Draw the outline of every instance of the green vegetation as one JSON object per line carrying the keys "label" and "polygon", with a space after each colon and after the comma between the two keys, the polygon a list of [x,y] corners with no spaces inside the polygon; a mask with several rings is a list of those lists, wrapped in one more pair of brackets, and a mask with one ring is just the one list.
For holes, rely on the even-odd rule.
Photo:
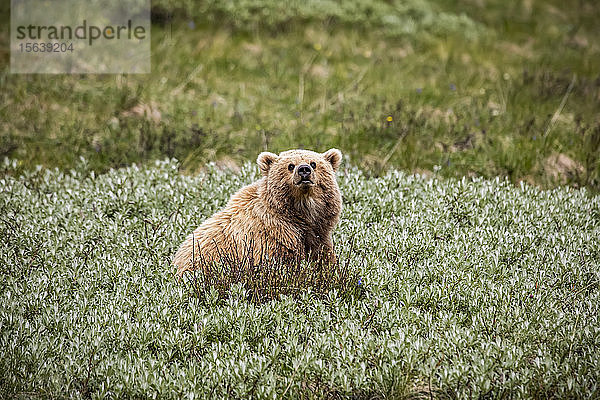
{"label": "green vegetation", "polygon": [[[104,75],[22,76],[9,74],[7,49],[0,53],[0,102],[0,155],[21,160],[27,169],[39,164],[50,167],[72,168],[83,155],[96,171],[167,157],[183,160],[183,169],[192,173],[211,161],[233,167],[255,157],[262,149],[276,151],[299,147],[321,150],[335,145],[351,158],[353,164],[378,177],[390,168],[429,173],[436,169],[441,176],[506,176],[515,184],[523,180],[548,188],[560,183],[600,189],[600,47],[598,43],[600,3],[526,0],[512,2],[467,0],[353,1],[226,1],[154,0],[151,75]],[[8,24],[2,24],[0,42],[8,47]],[[2,3],[2,16],[8,21],[7,3]]]}
{"label": "green vegetation", "polygon": [[[222,398],[482,398],[599,398],[600,330],[600,123],[600,3],[589,1],[411,0],[339,1],[153,0],[152,73],[147,75],[10,75],[9,70],[8,2],[0,3],[0,185],[0,398]],[[254,165],[246,163],[264,149],[275,152],[299,147],[316,149],[340,148],[347,158],[339,177],[345,207],[335,238],[342,269],[332,275],[294,274],[294,291],[281,290],[271,285],[290,276],[271,269],[253,279],[213,280],[213,288],[176,281],[170,258],[187,233],[224,205],[233,191],[259,177]]]}
{"label": "green vegetation", "polygon": [[309,290],[315,295],[325,295],[334,290],[344,297],[348,297],[353,295],[360,296],[362,290],[360,275],[350,266],[349,259],[344,263],[329,264],[320,262],[307,262],[299,258],[291,260],[287,259],[259,260],[252,261],[253,243],[251,239],[244,249],[240,249],[238,254],[243,254],[241,262],[230,259],[226,259],[218,264],[212,264],[201,259],[196,261],[203,269],[185,273],[183,280],[202,300],[208,292],[214,291],[220,299],[228,298],[233,287],[239,284],[246,294],[246,300],[259,304],[273,300],[277,300],[283,295],[297,298],[301,294]]}
{"label": "green vegetation", "polygon": [[235,189],[259,177],[255,165],[245,165],[239,174],[219,171],[213,164],[196,177],[181,176],[176,162],[157,162],[152,166],[114,170],[98,175],[83,162],[71,173],[40,169],[19,172],[17,162],[4,162],[0,184],[0,349],[0,398],[72,397],[201,398],[320,398],[324,397],[385,398],[421,397],[599,398],[600,296],[600,197],[566,187],[545,192],[523,183],[517,188],[505,180],[422,178],[393,170],[378,178],[368,178],[356,169],[343,168],[338,176],[346,205],[335,238],[339,256],[360,275],[361,295],[347,297],[334,290],[322,298],[307,289],[298,296],[257,304],[246,300],[247,292],[235,285],[229,297],[221,300],[216,290],[199,294],[188,286],[177,283],[168,260],[188,232],[223,205]]}

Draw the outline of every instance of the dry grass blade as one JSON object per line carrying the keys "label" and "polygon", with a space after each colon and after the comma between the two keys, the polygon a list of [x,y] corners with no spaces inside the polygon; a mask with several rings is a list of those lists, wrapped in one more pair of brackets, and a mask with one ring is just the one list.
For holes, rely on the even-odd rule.
{"label": "dry grass blade", "polygon": [[[358,273],[350,268],[349,263],[338,263],[330,264],[318,261],[309,262],[299,258],[269,258],[261,256],[258,260],[252,258],[254,242],[250,239],[241,251],[236,258],[223,256],[221,262],[209,262],[201,257],[196,262],[196,270],[188,271],[184,276],[184,280],[195,294],[202,298],[212,289],[216,290],[220,299],[228,298],[233,285],[241,284],[245,291],[248,300],[254,303],[262,303],[277,299],[282,295],[296,297],[305,291],[310,290],[317,295],[323,295],[335,289],[343,296],[360,293],[359,278]],[[263,250],[258,254],[266,254]]]}

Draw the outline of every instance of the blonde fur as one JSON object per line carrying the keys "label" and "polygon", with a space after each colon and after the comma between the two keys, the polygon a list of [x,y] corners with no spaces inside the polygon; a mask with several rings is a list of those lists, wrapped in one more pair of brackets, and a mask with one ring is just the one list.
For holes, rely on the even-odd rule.
{"label": "blonde fur", "polygon": [[[335,262],[332,239],[332,232],[339,219],[342,202],[335,175],[341,160],[341,152],[336,149],[331,149],[323,154],[305,150],[289,150],[277,155],[265,152],[258,156],[257,163],[263,175],[261,179],[241,189],[233,195],[226,207],[202,223],[180,246],[174,257],[174,261],[179,277],[185,272],[199,268],[205,263],[227,260],[238,261],[249,257],[254,264],[267,257],[271,258],[318,259],[328,262]],[[313,163],[317,167],[311,170],[311,183],[302,182],[298,170],[298,166]],[[290,172],[290,165],[294,165],[294,170]]]}

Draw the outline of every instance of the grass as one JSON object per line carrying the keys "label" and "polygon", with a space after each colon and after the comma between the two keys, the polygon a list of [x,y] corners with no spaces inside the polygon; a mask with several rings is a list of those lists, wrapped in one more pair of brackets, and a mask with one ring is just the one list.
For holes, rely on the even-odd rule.
{"label": "grass", "polygon": [[[8,68],[8,3],[0,8],[0,95],[0,339],[0,398],[202,397],[279,398],[598,398],[600,220],[600,88],[599,5],[592,2],[443,0],[307,2],[155,0],[153,4],[151,75],[10,75]],[[264,149],[275,152],[298,147],[317,149],[341,148],[347,161],[338,175],[344,199],[343,215],[334,237],[343,269],[341,282],[307,273],[296,275],[293,292],[276,285],[287,277],[267,268],[253,280],[199,281],[187,286],[176,281],[169,259],[189,231],[222,207],[235,190],[259,177],[255,166],[246,163]]]}
{"label": "grass", "polygon": [[[332,2],[271,2],[220,2],[164,1],[154,1],[152,37],[152,73],[148,75],[67,75],[61,76],[9,75],[7,50],[0,54],[0,100],[0,155],[21,160],[25,169],[40,164],[48,167],[73,168],[83,155],[96,172],[170,156],[183,161],[182,169],[193,173],[210,161],[236,168],[262,150],[276,151],[299,147],[322,149],[337,146],[359,167],[376,177],[391,168],[450,177],[471,176],[506,177],[515,184],[524,181],[544,187],[566,184],[597,191],[600,186],[600,94],[600,48],[595,40],[600,34],[595,17],[600,10],[596,3],[522,0],[514,2],[462,0],[432,2],[413,0],[406,2],[346,2],[344,7]],[[2,24],[0,43],[8,44],[8,24]],[[6,21],[9,13],[4,3],[1,14]]]}
{"label": "grass", "polygon": [[598,398],[600,323],[597,311],[600,304],[600,198],[583,189],[560,188],[545,192],[522,182],[518,187],[503,179],[425,177],[392,170],[379,177],[368,177],[357,169],[344,166],[338,174],[345,207],[334,237],[340,258],[356,271],[364,288],[361,296],[344,296],[336,289],[321,297],[307,289],[295,298],[287,296],[260,304],[249,301],[243,287],[235,284],[226,299],[209,289],[201,299],[193,289],[177,283],[169,259],[189,231],[221,207],[237,188],[259,177],[255,165],[244,165],[239,174],[221,171],[212,164],[195,177],[180,175],[181,164],[167,161],[98,173],[82,162],[72,171],[21,168],[16,161],[4,161],[0,181],[0,341],[0,398],[73,397],[254,398],[468,398]]}
{"label": "grass", "polygon": [[343,297],[360,296],[362,292],[362,280],[355,270],[349,266],[349,262],[328,264],[321,262],[306,262],[297,257],[268,259],[261,257],[257,260],[253,260],[253,249],[254,243],[251,239],[243,248],[237,250],[242,262],[227,257],[220,263],[213,263],[200,259],[194,260],[194,264],[198,266],[197,270],[186,272],[181,279],[198,297],[202,301],[216,294],[221,299],[228,298],[233,288],[238,284],[246,295],[245,299],[258,304],[280,299],[283,295],[296,298],[307,291],[316,296],[323,296],[335,290]]}

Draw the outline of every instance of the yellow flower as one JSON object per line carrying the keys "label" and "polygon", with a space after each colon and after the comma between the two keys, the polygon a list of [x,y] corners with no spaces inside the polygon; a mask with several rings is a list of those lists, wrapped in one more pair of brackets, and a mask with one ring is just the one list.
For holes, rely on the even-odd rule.
{"label": "yellow flower", "polygon": [[393,120],[392,116],[388,116],[387,119],[388,122],[392,122]]}
{"label": "yellow flower", "polygon": [[320,43],[315,43],[313,47],[314,47],[315,50],[320,51],[322,47]]}

